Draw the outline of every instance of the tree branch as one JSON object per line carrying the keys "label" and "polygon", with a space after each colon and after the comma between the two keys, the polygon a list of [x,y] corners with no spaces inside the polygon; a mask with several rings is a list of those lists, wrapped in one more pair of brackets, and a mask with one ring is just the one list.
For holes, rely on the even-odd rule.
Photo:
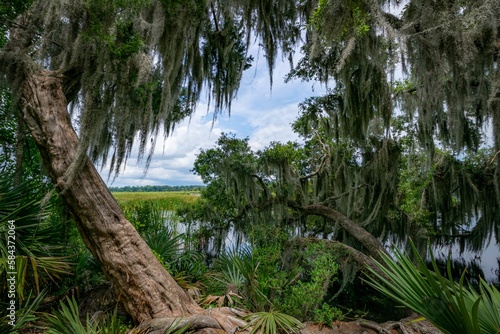
{"label": "tree branch", "polygon": [[500,154],[500,150],[498,151],[497,151],[495,155],[493,157],[490,162],[490,164],[494,164],[493,163],[496,157]]}
{"label": "tree branch", "polygon": [[265,196],[266,199],[270,197],[267,196],[269,195],[268,188],[264,181],[259,175],[255,174],[251,174],[251,178],[252,177],[256,178],[263,189]]}
{"label": "tree branch", "polygon": [[321,162],[319,167],[313,172],[307,175],[299,177],[300,181],[308,179],[320,173],[324,168],[326,164],[327,160],[330,155],[330,150],[328,145],[327,145],[322,141],[318,131],[315,131],[315,134],[323,148],[324,152],[325,152],[321,159]]}
{"label": "tree branch", "polygon": [[358,224],[343,214],[338,211],[324,205],[318,205],[316,204],[304,206],[299,206],[296,202],[289,201],[287,205],[307,214],[322,216],[339,224],[343,229],[364,246],[371,256],[379,262],[383,262],[380,253],[388,254],[381,244],[378,239],[371,234]]}
{"label": "tree branch", "polygon": [[[9,23],[17,28],[21,28],[30,32],[35,35],[41,36],[41,34],[37,32],[33,29],[29,28],[27,25],[20,23],[15,20],[11,20],[4,17],[0,19],[8,23]],[[58,43],[52,40],[50,42],[59,47],[62,48],[62,46]]]}
{"label": "tree branch", "polygon": [[274,201],[267,201],[259,204],[254,202],[250,202],[246,204],[241,208],[238,210],[238,214],[230,221],[235,221],[241,219],[246,213],[248,209],[256,209],[260,211],[261,210],[266,209],[274,205]]}
{"label": "tree branch", "polygon": [[366,185],[364,185],[363,183],[363,185],[359,185],[351,188],[351,189],[344,192],[340,194],[335,196],[331,196],[327,198],[321,202],[317,203],[320,205],[327,205],[327,202],[331,201],[335,201],[343,197],[344,196],[349,195],[350,192],[356,189],[358,189]]}
{"label": "tree branch", "polygon": [[219,31],[218,22],[216,17],[215,10],[213,3],[213,2],[209,5],[211,5],[211,9],[214,22],[216,31],[218,32]]}

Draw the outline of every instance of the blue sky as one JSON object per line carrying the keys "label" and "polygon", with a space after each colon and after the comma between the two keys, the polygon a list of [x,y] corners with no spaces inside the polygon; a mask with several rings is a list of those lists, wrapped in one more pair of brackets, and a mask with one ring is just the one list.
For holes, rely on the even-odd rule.
{"label": "blue sky", "polygon": [[[162,137],[158,139],[155,152],[147,175],[143,176],[144,166],[136,163],[137,149],[133,152],[120,176],[112,182],[108,180],[107,185],[118,187],[128,185],[193,185],[202,184],[201,179],[188,171],[192,168],[196,155],[200,150],[213,147],[222,132],[233,132],[240,138],[249,137],[252,149],[260,149],[265,147],[272,141],[279,141],[284,142],[298,138],[291,130],[291,124],[298,114],[298,104],[308,97],[324,93],[326,89],[317,83],[295,81],[284,84],[284,78],[290,69],[288,61],[280,62],[278,57],[277,65],[274,71],[272,92],[270,88],[268,69],[265,59],[259,55],[258,46],[254,45],[249,49],[255,60],[251,68],[244,73],[237,98],[233,102],[230,118],[226,113],[219,116],[216,122],[212,123],[212,114],[207,114],[207,103],[200,103],[196,112],[190,120],[186,120],[177,125],[173,135],[163,142]],[[399,15],[407,1],[403,1],[399,6],[390,6],[389,10],[396,15]],[[102,173],[103,179],[107,180],[108,171],[105,167]],[[296,52],[296,61],[300,60],[300,52]]]}
{"label": "blue sky", "polygon": [[[295,81],[284,84],[284,78],[290,69],[289,62],[279,62],[274,70],[272,91],[271,89],[267,65],[264,59],[255,57],[257,59],[251,68],[244,73],[237,98],[233,101],[230,118],[226,111],[213,122],[213,114],[207,111],[207,103],[202,101],[198,106],[196,113],[176,126],[174,133],[165,142],[162,135],[158,139],[154,154],[147,175],[143,175],[144,165],[137,162],[137,147],[133,151],[121,173],[114,181],[110,180],[106,183],[112,187],[147,185],[197,185],[202,184],[201,179],[190,171],[197,155],[201,149],[212,148],[222,132],[233,132],[240,138],[249,137],[251,147],[256,150],[266,147],[271,141],[279,141],[284,142],[298,139],[291,129],[291,124],[298,115],[298,104],[308,97],[325,93],[325,88],[316,83]],[[101,174],[106,181],[108,172],[105,168]]]}

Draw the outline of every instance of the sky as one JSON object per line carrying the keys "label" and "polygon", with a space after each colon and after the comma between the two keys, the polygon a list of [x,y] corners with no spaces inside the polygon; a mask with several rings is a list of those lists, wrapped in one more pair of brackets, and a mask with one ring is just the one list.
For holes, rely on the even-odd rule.
{"label": "sky", "polygon": [[[213,123],[213,113],[207,113],[207,104],[203,101],[198,105],[196,113],[176,126],[174,133],[164,142],[163,135],[159,136],[151,164],[146,175],[144,176],[144,165],[137,162],[137,146],[133,151],[120,175],[114,179],[108,179],[109,169],[104,168],[101,174],[107,185],[113,187],[155,185],[202,185],[201,179],[190,171],[200,150],[214,147],[217,140],[222,132],[235,134],[239,138],[249,137],[249,142],[253,150],[265,148],[272,141],[288,142],[298,139],[296,134],[291,130],[291,124],[298,115],[298,104],[309,97],[325,94],[326,88],[318,83],[306,82],[296,80],[284,84],[284,78],[290,70],[289,61],[280,61],[280,55],[277,59],[273,77],[273,86],[271,91],[267,64],[264,58],[258,51],[258,45],[252,45],[249,52],[255,59],[252,67],[244,72],[237,98],[232,102],[231,117],[226,113],[218,116],[217,120]],[[399,15],[406,1],[399,6],[392,6],[388,9],[395,15]],[[300,52],[296,52],[295,65],[300,58]]]}
{"label": "sky", "polygon": [[254,150],[263,149],[272,141],[284,142],[298,140],[297,135],[291,130],[291,123],[298,117],[298,104],[309,97],[322,94],[327,90],[318,83],[306,82],[295,80],[285,84],[284,78],[291,68],[288,62],[278,62],[273,74],[273,85],[271,91],[268,68],[265,59],[254,55],[256,60],[251,68],[244,72],[236,99],[232,102],[231,115],[226,112],[218,116],[215,121],[205,101],[200,102],[195,113],[190,119],[186,119],[176,126],[173,134],[164,141],[162,134],[158,138],[150,166],[145,176],[144,172],[144,164],[137,161],[137,147],[135,147],[125,167],[117,178],[108,179],[108,169],[104,168],[101,174],[107,185],[112,187],[158,185],[199,185],[203,184],[200,178],[191,172],[197,154],[203,149],[213,148],[221,133],[234,133],[239,138],[249,137],[249,143]]}

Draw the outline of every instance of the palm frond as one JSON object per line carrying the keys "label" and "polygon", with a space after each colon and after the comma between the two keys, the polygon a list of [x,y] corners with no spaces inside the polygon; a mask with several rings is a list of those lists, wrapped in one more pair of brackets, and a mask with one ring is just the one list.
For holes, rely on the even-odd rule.
{"label": "palm frond", "polygon": [[453,280],[450,263],[448,260],[448,278],[439,273],[436,262],[431,250],[431,261],[434,271],[428,269],[424,261],[419,255],[413,243],[411,243],[412,249],[417,259],[416,267],[403,252],[396,248],[393,249],[395,260],[386,254],[381,255],[385,264],[378,263],[380,270],[384,272],[385,277],[368,268],[372,275],[368,279],[367,283],[379,291],[426,318],[444,333],[455,334],[498,333],[500,326],[500,293],[493,286],[489,286],[481,278],[481,294],[477,293],[473,288],[464,284],[465,272],[461,276],[458,283]]}
{"label": "palm frond", "polygon": [[[0,333],[9,333],[13,334],[18,333],[22,329],[26,329],[34,322],[39,319],[35,313],[40,305],[47,292],[43,291],[33,299],[31,294],[25,299],[26,301],[20,305],[16,313],[15,323],[14,326],[0,321]],[[2,316],[2,319],[8,319],[8,316]]]}
{"label": "palm frond", "polygon": [[46,333],[51,334],[80,334],[87,333],[91,334],[97,332],[97,328],[96,323],[92,324],[88,314],[86,318],[86,327],[80,318],[80,314],[76,300],[73,297],[66,300],[67,304],[61,301],[60,304],[60,310],[55,310],[50,314],[46,314],[45,318],[49,324],[49,328]]}
{"label": "palm frond", "polygon": [[154,232],[148,232],[144,233],[143,237],[149,247],[159,255],[167,262],[171,261],[177,257],[181,250],[181,241],[182,235],[176,233],[171,229],[167,227],[163,227],[159,230]]}
{"label": "palm frond", "polygon": [[[24,299],[25,291],[34,288],[39,295],[42,285],[49,280],[60,279],[63,275],[70,274],[71,262],[66,245],[66,231],[64,227],[65,220],[56,213],[56,203],[54,198],[46,200],[44,191],[39,185],[32,182],[26,182],[14,186],[10,180],[1,176],[0,181],[0,276],[7,272],[8,259],[15,255],[17,278],[17,290],[21,303]],[[15,254],[12,253],[12,249],[7,247],[11,244],[15,244]],[[15,232],[12,236],[12,225]]]}
{"label": "palm frond", "polygon": [[481,285],[480,289],[481,293],[481,302],[478,307],[479,321],[479,325],[481,329],[482,333],[500,333],[500,292],[493,286],[488,284],[483,280],[481,280]]}
{"label": "palm frond", "polygon": [[244,329],[251,329],[250,334],[257,333],[263,334],[292,333],[299,333],[300,328],[303,326],[301,322],[295,318],[289,315],[273,310],[267,312],[257,312],[250,315],[244,318],[245,320],[249,321],[248,325]]}

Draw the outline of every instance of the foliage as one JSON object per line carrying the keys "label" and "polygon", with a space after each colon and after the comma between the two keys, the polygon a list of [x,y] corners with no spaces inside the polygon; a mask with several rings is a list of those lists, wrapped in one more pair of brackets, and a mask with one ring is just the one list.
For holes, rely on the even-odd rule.
{"label": "foliage", "polygon": [[0,3],[0,48],[4,46],[8,39],[6,35],[8,30],[11,26],[13,21],[16,17],[24,12],[31,4],[33,0],[5,0]]}
{"label": "foliage", "polygon": [[483,249],[485,240],[493,236],[498,240],[497,233],[494,228],[494,217],[498,215],[498,209],[495,198],[489,195],[495,192],[493,183],[495,166],[491,164],[494,153],[490,148],[486,147],[476,152],[466,152],[462,158],[445,149],[435,151],[434,159],[430,161],[424,152],[415,149],[403,154],[399,172],[402,180],[398,183],[398,194],[393,211],[388,215],[393,224],[393,229],[399,234],[410,233],[415,239],[421,237],[424,241],[426,236],[431,236],[439,240],[450,240],[450,236],[463,236],[465,243],[470,250],[477,251]]}
{"label": "foliage", "polygon": [[217,239],[231,228],[248,237],[252,226],[272,222],[299,235],[331,236],[352,246],[354,237],[343,233],[335,223],[323,218],[304,214],[301,208],[310,205],[322,205],[336,210],[374,235],[398,240],[410,234],[417,240],[425,240],[429,237],[463,236],[471,250],[479,250],[492,234],[498,239],[498,229],[493,228],[498,211],[495,197],[487,195],[495,192],[495,176],[494,151],[486,147],[476,152],[468,151],[458,155],[447,149],[435,150],[432,159],[415,141],[415,125],[406,118],[401,118],[390,127],[395,139],[384,139],[375,127],[371,140],[359,144],[345,137],[336,124],[335,105],[328,97],[307,100],[301,107],[301,114],[293,126],[304,139],[305,143],[272,143],[264,149],[254,152],[248,146],[248,139],[238,139],[234,136],[223,134],[214,148],[200,151],[193,170],[208,183],[197,206],[183,210],[183,217],[200,222],[207,236]]}
{"label": "foliage", "polygon": [[335,261],[334,255],[321,243],[315,243],[307,246],[307,249],[303,253],[304,258],[302,264],[305,269],[301,279],[288,287],[287,291],[284,294],[284,299],[280,309],[284,312],[297,318],[304,321],[318,317],[322,320],[327,317],[328,312],[332,316],[329,321],[323,322],[327,324],[331,323],[335,315],[342,317],[342,313],[337,309],[332,308],[327,304],[323,302],[327,293],[329,287],[337,274],[338,266]]}
{"label": "foliage", "polygon": [[[233,135],[222,134],[215,148],[200,151],[194,170],[207,184],[194,216],[204,224],[209,237],[217,238],[210,231],[216,231],[222,235],[232,228],[251,243],[255,241],[254,256],[262,249],[269,258],[261,262],[271,264],[279,271],[284,270],[279,261],[271,259],[274,253],[266,236],[270,234],[287,241],[294,236],[314,235],[338,240],[359,248],[352,235],[348,235],[332,221],[306,215],[299,209],[308,205],[320,205],[337,210],[372,234],[397,241],[410,235],[422,241],[429,236],[464,236],[468,246],[478,250],[489,236],[498,234],[494,226],[497,209],[496,198],[484,196],[494,192],[494,177],[493,152],[486,149],[477,152],[469,151],[460,156],[449,149],[434,150],[432,157],[415,140],[417,132],[415,123],[410,119],[402,117],[393,122],[386,133],[377,125],[370,126],[370,136],[364,140],[349,137],[351,125],[343,127],[338,123],[352,121],[339,109],[342,103],[338,91],[328,96],[306,101],[301,107],[301,114],[294,124],[294,130],[304,138],[304,143],[272,143],[265,149],[255,152],[248,147],[248,139],[238,139]],[[311,280],[290,284],[271,270],[266,275],[276,275],[276,281],[259,279],[259,271],[266,272],[264,267],[255,271],[249,270],[257,280],[255,284],[245,283],[254,287],[252,309],[260,305],[258,297],[265,303],[264,297],[279,310],[297,317],[308,313],[309,318],[320,317],[326,314],[342,314],[328,303],[321,314],[322,300],[314,294],[320,294],[320,285]],[[298,305],[307,300],[312,306],[304,312]],[[248,299],[243,290],[238,289],[238,295],[243,296],[242,305]],[[287,297],[277,303],[286,285]],[[345,280],[356,278],[347,269]],[[228,296],[222,291],[215,296]],[[222,268],[230,273],[233,267]]]}
{"label": "foliage", "polygon": [[368,280],[370,285],[426,318],[445,333],[455,334],[464,333],[497,333],[500,326],[500,317],[498,311],[500,304],[500,292],[493,286],[488,285],[485,281],[481,279],[480,293],[476,292],[473,288],[464,284],[464,273],[458,283],[454,281],[451,275],[450,263],[448,261],[448,278],[440,274],[431,250],[431,259],[434,271],[429,270],[415,248],[412,243],[412,248],[417,260],[417,267],[397,248],[393,249],[395,260],[383,254],[384,264],[378,264],[387,277],[384,277],[370,269],[373,277]]}
{"label": "foliage", "polygon": [[59,310],[53,310],[52,314],[45,314],[45,319],[48,323],[49,327],[46,333],[53,334],[122,334],[128,329],[119,319],[116,306],[112,314],[98,314],[97,317],[91,317],[87,314],[84,323],[82,321],[78,305],[75,299],[67,297],[65,303],[61,301]]}
{"label": "foliage", "polygon": [[141,201],[137,201],[129,202],[128,205],[123,205],[123,209],[124,213],[128,220],[132,223],[139,233],[143,233],[146,231],[155,231],[160,229],[164,225],[166,210],[162,206],[158,200],[155,201],[151,200],[145,200]]}
{"label": "foliage", "polygon": [[[42,287],[52,282],[60,281],[62,277],[69,275],[72,262],[65,247],[66,241],[66,223],[55,209],[55,199],[43,198],[44,194],[43,189],[33,182],[26,182],[16,186],[12,186],[12,181],[1,177],[0,182],[0,236],[1,240],[0,247],[1,256],[0,263],[0,277],[6,277],[8,260],[15,254],[16,272],[16,289],[20,302],[24,301],[26,292],[33,289],[37,295],[41,293]],[[13,221],[15,228],[15,252],[7,248],[8,226],[8,221]]]}
{"label": "foliage", "polygon": [[332,325],[333,321],[338,320],[342,320],[344,319],[344,315],[342,311],[335,307],[333,307],[326,303],[323,303],[321,307],[314,310],[314,315],[313,320],[318,323],[330,326]]}
{"label": "foliage", "polygon": [[[209,150],[203,150],[199,153],[195,162],[193,170],[196,174],[200,175],[204,183],[210,183],[216,180],[221,172],[226,169],[237,171],[239,170],[251,172],[256,162],[255,157],[249,146],[249,138],[241,139],[236,138],[236,134],[230,134],[222,133],[216,143],[217,147]],[[235,185],[240,191],[244,191],[240,185]]]}
{"label": "foliage", "polygon": [[9,89],[0,88],[0,172],[5,175],[10,175],[14,181],[16,183],[33,181],[44,184],[47,190],[51,187],[47,185],[48,179],[44,173],[41,164],[41,157],[34,141],[25,125],[23,120],[16,114],[17,110],[15,105],[12,102],[13,98],[12,93]]}
{"label": "foliage", "polygon": [[241,303],[241,301],[242,297],[232,291],[228,291],[225,295],[208,295],[200,299],[200,305],[204,307],[208,305],[214,305],[217,307],[224,307],[222,306],[234,307],[239,304]]}
{"label": "foliage", "polygon": [[167,327],[163,334],[182,334],[188,332],[189,330],[190,325],[188,324],[185,325],[181,327],[179,327],[180,323],[182,322],[182,318],[177,318]]}
{"label": "foliage", "polygon": [[[199,199],[196,194],[180,192],[148,192],[144,193],[140,192],[121,192],[114,195],[127,218],[142,235],[147,238],[155,236],[155,234],[163,232],[169,234],[173,234],[179,227],[179,220],[176,212],[181,211],[185,208],[195,206]],[[166,231],[164,227],[170,228],[172,230]]]}
{"label": "foliage", "polygon": [[160,185],[147,185],[145,186],[133,186],[113,187],[109,187],[109,189],[112,193],[123,192],[167,192],[165,191],[172,192],[189,192],[190,194],[200,192],[205,186],[193,185],[180,185],[176,186]]}
{"label": "foliage", "polygon": [[60,310],[54,310],[51,314],[47,314],[46,317],[50,327],[47,332],[53,334],[66,334],[87,333],[92,334],[97,332],[97,323],[91,323],[89,313],[86,316],[85,326],[80,318],[80,314],[78,310],[78,304],[74,298],[67,299],[67,305],[61,301],[60,304]]}
{"label": "foliage", "polygon": [[25,301],[18,306],[16,313],[16,317],[14,326],[8,323],[9,317],[2,314],[2,318],[0,321],[0,332],[4,333],[8,333],[15,334],[20,333],[20,330],[24,330],[29,327],[40,318],[39,317],[36,312],[41,305],[43,300],[46,295],[46,291],[45,290],[40,293],[34,298],[31,298],[31,290],[30,295],[25,298]]}
{"label": "foliage", "polygon": [[[283,243],[278,230],[273,230],[272,234],[268,234],[260,239],[260,243],[249,246],[236,247],[221,254],[215,261],[211,270],[213,274],[207,277],[209,281],[205,281],[206,292],[213,300],[232,302],[251,311],[268,311],[274,307],[278,307],[279,301],[288,285],[292,283],[297,277],[299,268],[292,262],[286,262],[283,257]],[[215,296],[223,297],[218,300]]]}
{"label": "foliage", "polygon": [[265,312],[257,312],[250,315],[244,318],[249,322],[246,328],[251,328],[250,334],[259,332],[263,334],[290,333],[298,333],[302,326],[301,322],[291,316],[274,310],[272,310]]}
{"label": "foliage", "polygon": [[[73,107],[81,134],[80,159],[86,152],[95,162],[109,163],[111,170],[118,173],[121,165],[130,154],[135,140],[139,145],[139,159],[149,150],[146,166],[149,164],[157,136],[162,130],[167,136],[179,121],[192,114],[204,88],[206,88],[217,114],[225,108],[229,109],[238,89],[242,72],[250,67],[252,59],[247,53],[252,35],[261,39],[271,73],[280,47],[291,55],[294,45],[301,35],[294,25],[301,10],[288,1],[255,3],[251,1],[237,2],[224,2],[188,1],[181,4],[176,1],[109,1],[93,0],[73,3],[56,2],[47,7],[43,1],[8,1],[0,10],[8,24],[2,20],[1,38],[6,51],[1,53],[2,68],[17,56],[10,51],[13,44],[33,45],[28,68],[7,66],[13,86],[19,83],[14,77],[22,71],[46,65],[48,70],[66,74],[69,81],[66,99]],[[8,28],[25,30],[25,34],[8,33]]]}
{"label": "foliage", "polygon": [[[20,172],[19,166],[38,159],[26,153],[34,147],[28,138],[24,143],[25,132],[16,106],[23,98],[25,79],[41,71],[61,81],[61,99],[68,102],[80,140],[76,164],[85,162],[87,155],[117,174],[137,142],[140,159],[147,154],[148,167],[159,133],[170,134],[178,122],[192,114],[204,88],[217,113],[229,109],[238,89],[242,73],[253,60],[246,52],[254,35],[263,48],[271,76],[279,49],[292,60],[297,42],[305,36],[301,59],[287,78],[319,81],[333,87],[325,96],[308,99],[300,107],[302,114],[293,126],[303,139],[302,143],[273,143],[256,153],[249,148],[249,140],[223,134],[215,148],[201,151],[193,169],[208,185],[201,200],[185,216],[191,227],[199,220],[198,230],[188,238],[200,238],[180,251],[175,242],[162,246],[160,238],[173,237],[162,229],[165,206],[146,202],[131,204],[124,210],[167,267],[181,276],[187,273],[198,280],[204,270],[201,257],[193,258],[187,250],[200,249],[221,252],[228,230],[252,240],[252,252],[233,256],[234,266],[219,260],[224,273],[219,279],[239,284],[248,304],[256,310],[270,311],[288,288],[292,295],[288,308],[294,310],[300,295],[320,296],[331,272],[313,268],[309,277],[296,283],[298,269],[283,260],[283,248],[260,237],[270,231],[281,242],[295,236],[313,235],[341,241],[359,248],[356,238],[336,221],[308,214],[306,208],[314,205],[330,209],[383,241],[389,236],[469,236],[476,250],[494,233],[499,241],[497,221],[500,198],[500,148],[498,43],[500,6],[497,0],[409,1],[404,7],[400,1],[368,1],[364,0],[312,1],[169,1],[94,0],[84,1],[26,1],[10,0],[0,3],[0,43],[1,91],[0,112],[2,145],[1,170]],[[13,218],[19,225],[21,251],[18,258],[19,284],[39,291],[42,284],[57,280],[68,270],[57,249],[63,227],[56,231],[47,226],[48,217],[34,218],[40,201],[26,184],[23,189],[9,186],[0,198],[10,212],[0,211],[2,222]],[[442,299],[464,289],[425,271],[428,283],[438,280]],[[488,152],[477,151],[484,143],[483,128],[491,120],[495,148]],[[464,307],[457,298],[455,313],[466,310],[477,313],[483,302]],[[400,16],[387,10],[394,4],[402,7]],[[80,252],[79,262],[84,268],[90,258]],[[478,329],[474,321],[464,317],[471,331]],[[3,247],[1,274],[5,273],[6,252]],[[256,325],[277,329],[277,325],[256,321]],[[317,311],[320,304],[309,300],[308,307]],[[397,83],[393,77],[401,71],[403,76]],[[22,298],[25,287],[19,286]],[[483,293],[490,291],[482,284]],[[31,171],[40,171],[38,164]],[[26,193],[26,202],[19,194]]]}
{"label": "foliage", "polygon": [[245,308],[252,310],[262,310],[263,307],[269,306],[269,301],[268,297],[263,290],[265,282],[259,279],[260,268],[259,267],[260,263],[253,253],[251,249],[247,248],[240,249],[221,254],[214,266],[214,270],[221,273],[214,275],[216,279],[214,288],[219,291],[216,295],[223,296],[228,295],[232,292],[242,297],[242,300],[245,304]]}
{"label": "foliage", "polygon": [[252,152],[244,141],[222,135],[216,148],[200,152],[195,163],[195,170],[205,182],[210,182],[202,195],[205,202],[197,215],[199,220],[212,222],[228,229],[231,223],[237,231],[249,234],[249,227],[271,221],[281,227],[283,231],[298,231],[302,236],[312,230],[319,234],[327,235],[335,228],[324,220],[319,220],[302,213],[299,208],[312,204],[321,204],[331,207],[355,221],[359,221],[363,226],[374,225],[378,229],[383,229],[380,225],[385,219],[383,214],[390,208],[395,196],[397,178],[393,177],[399,162],[397,145],[390,141],[381,141],[376,151],[367,148],[366,152],[357,153],[355,147],[344,141],[338,143],[319,135],[308,138],[304,146],[294,143],[281,144],[273,143],[264,150]]}
{"label": "foliage", "polygon": [[[196,222],[201,225],[198,230],[201,239],[214,238],[213,253],[220,253],[224,247],[223,241],[229,228],[233,224],[238,233],[243,232],[245,225],[251,229],[251,224],[242,224],[247,220],[258,221],[260,217],[258,213],[248,210],[260,202],[259,193],[254,186],[254,169],[257,163],[255,154],[251,150],[248,143],[248,139],[239,139],[233,134],[222,134],[217,142],[219,147],[207,150],[202,150],[195,161],[193,171],[201,176],[202,180],[209,185],[201,193],[203,198],[191,207],[186,207],[179,212],[183,220],[192,224]],[[252,213],[248,218],[245,213]]]}
{"label": "foliage", "polygon": [[326,249],[324,243],[313,243],[304,250],[296,251],[286,248],[285,235],[280,235],[279,231],[259,226],[251,235],[257,241],[252,248],[244,247],[223,253],[214,264],[210,282],[206,282],[206,296],[203,300],[203,304],[236,305],[255,312],[279,311],[303,321],[317,318],[322,321],[331,315],[330,323],[333,319],[342,318],[342,312],[323,301],[331,284],[335,279],[338,267],[330,249]]}
{"label": "foliage", "polygon": [[106,282],[106,278],[102,270],[101,265],[98,260],[95,259],[78,236],[74,236],[74,250],[77,255],[76,255],[74,275],[66,284],[69,289],[76,288],[80,289],[85,292],[90,291],[94,288]]}
{"label": "foliage", "polygon": [[9,173],[14,174],[15,158],[15,148],[17,123],[15,118],[12,114],[11,95],[6,89],[1,89],[0,92],[0,141],[2,153],[0,157],[0,166],[2,173]]}
{"label": "foliage", "polygon": [[[142,236],[157,258],[183,288],[188,289],[198,289],[197,283],[207,271],[202,254],[194,251],[189,248],[189,242],[185,233],[180,233],[181,227],[175,212],[167,212],[173,209],[178,205],[182,205],[187,202],[196,200],[197,197],[185,197],[170,193],[167,197],[159,193],[146,193],[158,198],[156,199],[139,199],[134,195],[135,200],[130,199],[122,205],[125,214]],[[133,194],[139,194],[139,198],[141,193],[131,193]]]}

